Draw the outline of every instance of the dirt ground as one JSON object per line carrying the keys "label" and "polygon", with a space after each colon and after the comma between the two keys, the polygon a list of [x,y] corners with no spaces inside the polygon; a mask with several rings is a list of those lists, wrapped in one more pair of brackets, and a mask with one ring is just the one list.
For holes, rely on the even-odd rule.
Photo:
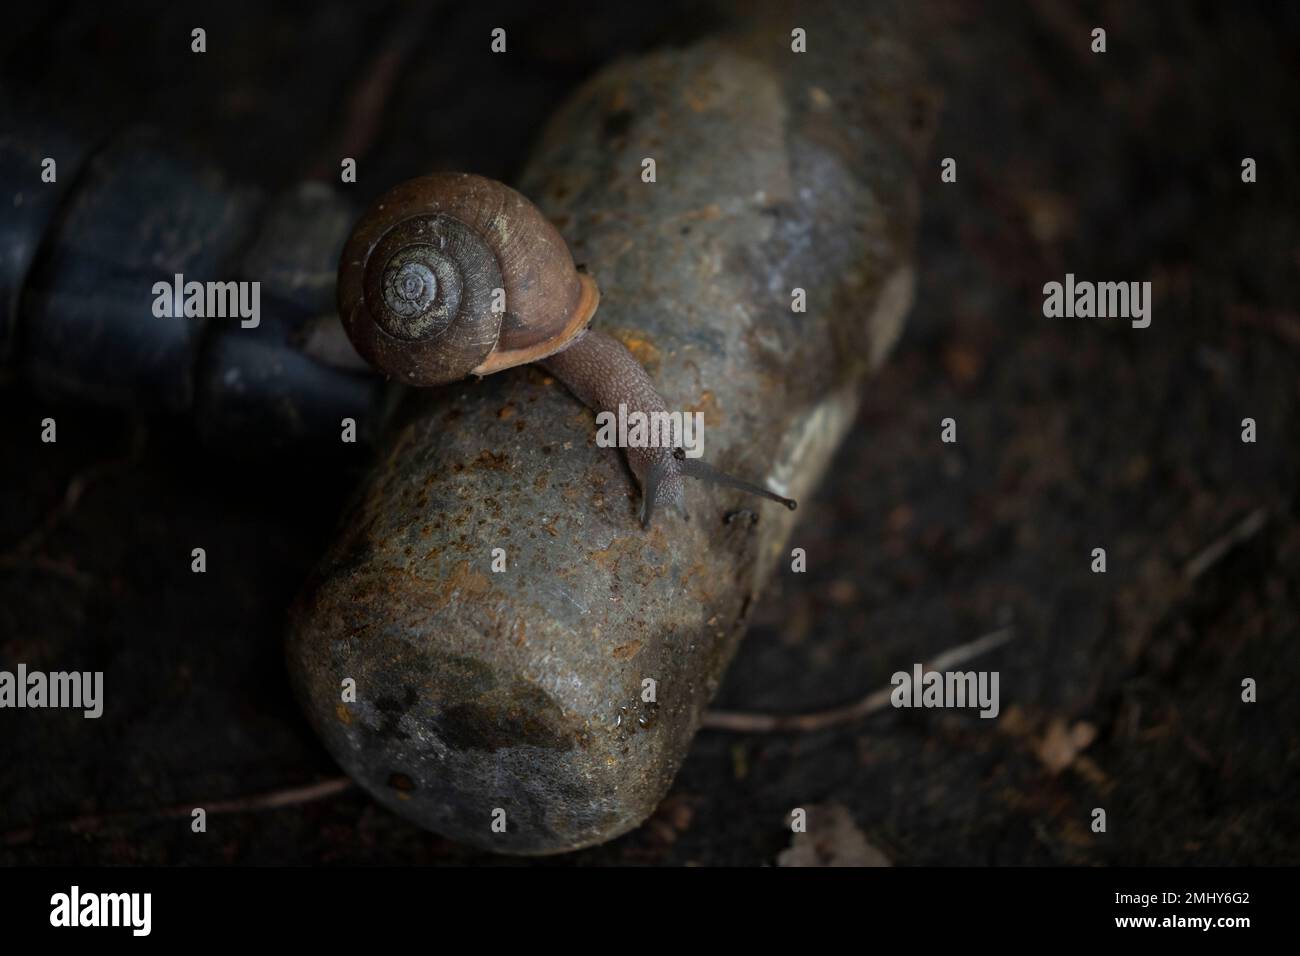
{"label": "dirt ground", "polygon": [[[766,598],[714,705],[725,709],[789,714],[841,704],[887,684],[891,674],[1003,626],[1015,637],[978,664],[1000,671],[1000,718],[896,709],[814,734],[701,732],[666,801],[646,825],[619,840],[548,863],[753,864],[888,860],[897,865],[1295,863],[1300,855],[1300,499],[1300,178],[1297,94],[1300,16],[1240,4],[1028,4],[932,4],[922,46],[941,105],[931,162],[924,175],[918,301],[894,357],[868,391],[857,425],[791,542],[809,553],[808,573],[782,575]],[[483,855],[411,827],[352,790],[290,806],[211,814],[206,840],[168,807],[206,806],[337,776],[290,697],[282,654],[284,614],[358,476],[327,461],[233,459],[202,452],[187,421],[149,422],[99,408],[50,406],[10,377],[0,424],[0,661],[131,674],[127,706],[97,722],[64,712],[6,712],[0,728],[0,863],[529,863]],[[189,32],[189,18],[161,2],[109,23],[91,2],[32,8],[3,46],[3,83],[110,125],[146,117],[205,147],[237,180],[287,186],[333,152],[346,78],[361,74],[385,33],[384,16],[330,3],[314,14],[237,5],[213,16],[211,33],[238,45],[234,64],[215,56],[183,83],[167,35]],[[520,5],[510,12],[521,55],[473,96],[457,95],[437,128],[406,115],[400,86],[371,150],[376,188],[438,163],[509,178],[550,107],[610,55],[686,38],[710,25],[671,6],[639,17],[543,18]],[[1082,279],[1152,281],[1152,325],[1042,317],[1042,284],[1071,272]],[[457,65],[416,57],[404,74],[412,87],[456,89]],[[443,9],[438,28],[468,38],[501,11]],[[487,139],[469,136],[487,97],[511,104]],[[814,807],[812,832],[791,855],[787,813]],[[285,47],[311,48],[289,80],[276,80]],[[59,419],[58,445],[39,445],[33,423],[50,413]],[[207,544],[209,573],[188,572],[194,542]],[[939,159],[958,159],[958,182],[940,183]],[[1089,52],[1092,27],[1107,27],[1108,52]],[[957,420],[957,444],[938,441],[943,418]],[[1245,156],[1257,160],[1258,182],[1240,181]],[[1091,572],[1093,548],[1106,548],[1107,573]],[[1242,703],[1241,681],[1258,681],[1258,702]],[[1257,442],[1241,442],[1244,417],[1257,421]],[[1097,807],[1107,811],[1107,833],[1089,828]]]}

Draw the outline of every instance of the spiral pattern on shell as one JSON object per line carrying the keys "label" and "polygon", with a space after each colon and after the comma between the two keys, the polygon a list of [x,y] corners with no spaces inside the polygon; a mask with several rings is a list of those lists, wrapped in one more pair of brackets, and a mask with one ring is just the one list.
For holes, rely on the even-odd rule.
{"label": "spiral pattern on shell", "polygon": [[522,195],[498,182],[466,174],[436,174],[400,184],[380,199],[355,227],[340,261],[338,293],[341,319],[356,349],[371,364],[410,385],[437,385],[537,360],[564,348],[588,323],[599,299],[594,281],[576,271],[566,245],[552,225]]}

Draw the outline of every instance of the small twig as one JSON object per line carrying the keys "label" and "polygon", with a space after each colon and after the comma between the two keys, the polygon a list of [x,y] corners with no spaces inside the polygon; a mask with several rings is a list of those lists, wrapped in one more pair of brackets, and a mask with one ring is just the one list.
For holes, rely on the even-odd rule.
{"label": "small twig", "polygon": [[[706,729],[745,733],[804,732],[816,731],[856,720],[887,708],[895,688],[891,685],[875,691],[854,703],[827,710],[802,714],[781,715],[719,711],[710,711],[704,715],[701,726]],[[1013,630],[1008,627],[985,635],[975,640],[944,651],[931,661],[922,665],[924,670],[947,670],[1003,645],[1013,638]]]}
{"label": "small twig", "polygon": [[12,554],[8,555],[0,555],[0,570],[35,571],[63,578],[85,588],[95,587],[99,582],[95,577],[77,569],[71,560],[57,560],[44,555],[35,555]]}
{"label": "small twig", "polygon": [[1186,581],[1193,582],[1226,556],[1232,548],[1247,541],[1259,532],[1267,524],[1268,510],[1265,506],[1252,512],[1235,526],[1198,553],[1185,567],[1184,574]]}
{"label": "small twig", "polygon": [[132,435],[130,448],[120,456],[93,464],[76,474],[69,480],[60,503],[47,513],[42,523],[32,530],[5,555],[0,556],[0,561],[9,560],[13,561],[33,555],[36,550],[48,537],[61,521],[71,515],[88,489],[96,482],[117,469],[129,466],[138,460],[145,446],[146,433],[143,427],[137,426]]}
{"label": "small twig", "polygon": [[431,12],[428,4],[417,2],[409,4],[394,18],[376,54],[352,85],[354,90],[345,107],[345,118],[332,154],[319,157],[309,171],[307,178],[330,181],[338,177],[341,158],[359,159],[369,151],[378,135],[382,118],[402,70],[424,37]]}
{"label": "small twig", "polygon": [[303,786],[283,788],[251,796],[226,800],[178,805],[163,810],[164,816],[189,816],[196,807],[202,807],[209,814],[239,813],[275,809],[317,801],[345,792],[356,785],[347,776],[338,776]]}
{"label": "small twig", "polygon": [[275,809],[308,803],[328,798],[352,789],[355,785],[350,778],[339,776],[302,786],[277,789],[262,794],[216,801],[198,801],[166,807],[156,811],[129,811],[105,814],[91,814],[49,824],[34,824],[5,833],[0,841],[9,846],[30,842],[40,829],[66,829],[74,833],[98,830],[107,824],[141,820],[175,819],[190,816],[195,809],[202,808],[208,815],[241,813]]}
{"label": "small twig", "polygon": [[1278,311],[1267,311],[1243,305],[1229,307],[1228,316],[1231,322],[1255,327],[1275,335],[1284,342],[1293,346],[1300,346],[1300,318],[1293,313]]}
{"label": "small twig", "polygon": [[146,430],[138,424],[132,436],[130,449],[119,457],[95,463],[73,476],[69,481],[59,504],[49,511],[41,522],[8,551],[0,555],[0,570],[35,571],[60,577],[86,588],[95,587],[100,583],[94,576],[78,569],[73,559],[58,559],[37,552],[58,526],[72,514],[90,487],[106,475],[118,469],[132,465],[139,459],[146,443]]}

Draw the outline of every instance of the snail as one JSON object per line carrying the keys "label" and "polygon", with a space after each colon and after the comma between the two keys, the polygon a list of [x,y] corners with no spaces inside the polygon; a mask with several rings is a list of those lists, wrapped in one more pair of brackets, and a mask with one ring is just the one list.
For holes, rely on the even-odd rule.
{"label": "snail", "polygon": [[[620,341],[588,326],[598,308],[599,292],[593,277],[579,271],[558,231],[529,200],[503,183],[470,174],[450,173],[420,177],[397,185],[380,198],[359,221],[343,249],[338,276],[338,311],[351,342],[366,362],[399,381],[413,386],[435,386],[537,362],[594,411],[616,411],[620,406],[649,415],[669,410],[644,369]],[[647,528],[656,509],[672,506],[685,516],[683,477],[692,477],[743,490],[795,508],[797,502],[720,471],[675,447],[626,447],[625,455],[642,492],[640,522]]]}

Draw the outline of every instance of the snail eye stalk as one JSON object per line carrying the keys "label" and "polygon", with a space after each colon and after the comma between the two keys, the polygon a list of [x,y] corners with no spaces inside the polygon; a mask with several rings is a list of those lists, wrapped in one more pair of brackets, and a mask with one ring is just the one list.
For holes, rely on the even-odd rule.
{"label": "snail eye stalk", "polygon": [[674,449],[674,458],[678,461],[681,474],[714,484],[733,488],[760,496],[782,504],[792,511],[797,508],[797,501],[777,494],[763,487],[720,471],[700,459],[686,458],[683,448]]}

